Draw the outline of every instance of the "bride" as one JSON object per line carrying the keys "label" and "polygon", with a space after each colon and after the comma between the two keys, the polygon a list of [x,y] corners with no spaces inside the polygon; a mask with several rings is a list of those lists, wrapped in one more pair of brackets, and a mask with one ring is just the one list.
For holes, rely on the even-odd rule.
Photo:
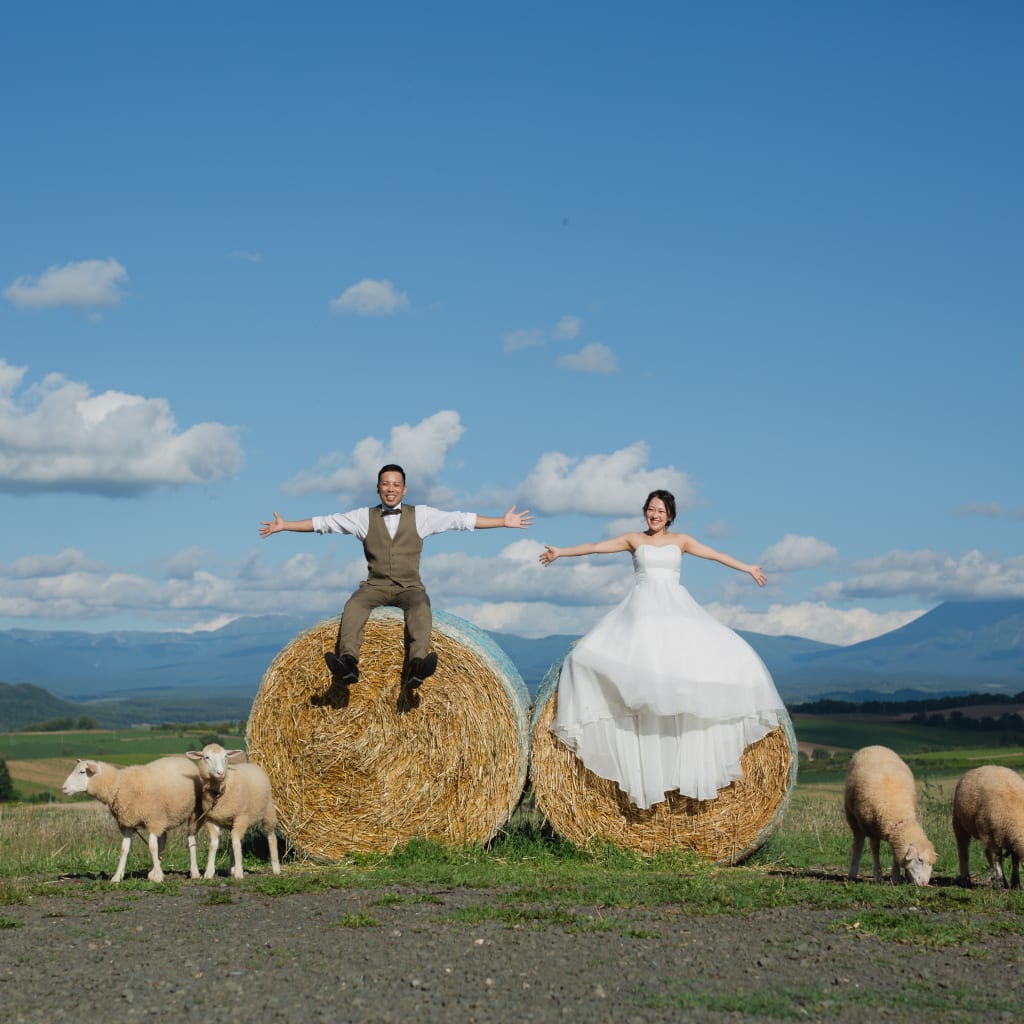
{"label": "bride", "polygon": [[556,715],[550,730],[596,775],[615,781],[638,807],[647,809],[674,791],[699,800],[715,799],[719,790],[742,776],[740,760],[745,747],[774,731],[784,705],[762,660],[740,636],[705,612],[678,580],[683,553],[715,561],[749,575],[762,587],[766,579],[759,566],[747,565],[684,534],[669,532],[676,515],[675,497],[666,490],[654,490],[643,504],[647,530],[625,533],[614,539],[562,548],[546,546],[539,559],[545,567],[561,557],[631,551],[634,565],[634,587],[624,600],[604,616],[566,655],[559,678]]}

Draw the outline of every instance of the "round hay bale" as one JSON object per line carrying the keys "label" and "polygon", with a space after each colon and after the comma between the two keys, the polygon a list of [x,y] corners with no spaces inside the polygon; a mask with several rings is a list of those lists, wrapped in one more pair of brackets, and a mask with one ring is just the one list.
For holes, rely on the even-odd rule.
{"label": "round hay bale", "polygon": [[454,615],[433,612],[432,649],[438,653],[438,670],[419,688],[420,705],[402,714],[396,708],[404,655],[404,626],[401,611],[382,607],[371,614],[360,655],[360,677],[345,708],[317,705],[332,681],[322,655],[334,649],[338,619],[328,620],[299,635],[278,654],[265,673],[248,722],[247,741],[251,757],[265,769],[271,781],[281,829],[298,849],[318,859],[337,859],[351,852],[388,852],[418,836],[456,845],[488,842],[507,821],[522,798],[529,756],[529,702],[527,688],[510,660],[486,634]]}
{"label": "round hay bale", "polygon": [[594,840],[608,841],[646,856],[674,848],[689,848],[717,864],[737,864],[762,846],[780,824],[795,786],[798,761],[796,739],[788,713],[780,712],[778,728],[746,749],[742,758],[743,777],[719,792],[717,799],[700,801],[676,794],[646,810],[637,808],[614,782],[595,775],[549,731],[557,709],[557,686],[563,658],[551,666],[540,686],[532,718],[531,782],[536,803],[554,830],[581,847]]}

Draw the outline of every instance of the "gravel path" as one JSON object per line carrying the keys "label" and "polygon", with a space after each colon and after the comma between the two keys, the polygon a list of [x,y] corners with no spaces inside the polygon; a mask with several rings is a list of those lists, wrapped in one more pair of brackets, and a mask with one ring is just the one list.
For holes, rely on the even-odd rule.
{"label": "gravel path", "polygon": [[787,908],[740,915],[693,916],[693,908],[664,906],[636,910],[577,908],[570,923],[526,922],[510,927],[491,916],[501,894],[483,890],[391,889],[341,891],[268,897],[229,882],[181,883],[172,894],[154,889],[77,892],[72,880],[59,883],[66,894],[33,898],[29,904],[0,907],[0,1018],[4,1023],[85,1020],[238,1022],[488,1022],[557,1021],[634,1022],[804,1019],[838,1021],[1016,1021],[1024,1001],[1024,950],[1019,936],[981,936],[970,945],[923,949],[881,940],[838,925],[849,913]]}

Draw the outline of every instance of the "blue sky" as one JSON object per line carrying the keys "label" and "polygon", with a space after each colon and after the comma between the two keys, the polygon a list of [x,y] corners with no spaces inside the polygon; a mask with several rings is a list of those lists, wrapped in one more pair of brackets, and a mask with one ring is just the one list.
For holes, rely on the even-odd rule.
{"label": "blue sky", "polygon": [[409,500],[497,515],[514,502],[535,512],[535,528],[430,538],[422,570],[435,605],[492,629],[532,636],[583,631],[631,584],[627,555],[537,564],[541,542],[566,545],[640,527],[645,493],[666,486],[680,499],[678,528],[767,571],[767,588],[716,564],[685,560],[682,577],[697,598],[733,627],[847,643],[892,630],[946,599],[1024,597],[1024,479],[1017,450],[1024,430],[1022,53],[1024,9],[1014,3],[783,4],[398,4],[380,7],[331,4],[23,5],[6,11],[0,45],[3,154],[0,182],[0,629],[207,629],[244,614],[334,615],[364,573],[360,546],[352,538],[256,534],[274,510],[294,519],[370,503],[378,465],[396,459],[409,471]]}

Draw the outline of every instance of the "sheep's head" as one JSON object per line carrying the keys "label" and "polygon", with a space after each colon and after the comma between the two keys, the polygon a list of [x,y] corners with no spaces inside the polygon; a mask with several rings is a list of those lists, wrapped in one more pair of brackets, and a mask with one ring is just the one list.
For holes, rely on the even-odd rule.
{"label": "sheep's head", "polygon": [[83,792],[87,792],[89,780],[99,772],[99,765],[96,761],[80,759],[62,785],[62,793],[67,796]]}
{"label": "sheep's head", "polygon": [[937,859],[936,852],[929,842],[925,844],[912,844],[908,847],[903,860],[903,867],[911,881],[918,886],[928,886],[933,865]]}
{"label": "sheep's head", "polygon": [[243,750],[225,750],[220,744],[212,743],[207,745],[200,751],[189,751],[186,756],[197,762],[200,774],[205,780],[211,780],[217,782],[222,782],[226,776],[228,764],[246,758]]}

